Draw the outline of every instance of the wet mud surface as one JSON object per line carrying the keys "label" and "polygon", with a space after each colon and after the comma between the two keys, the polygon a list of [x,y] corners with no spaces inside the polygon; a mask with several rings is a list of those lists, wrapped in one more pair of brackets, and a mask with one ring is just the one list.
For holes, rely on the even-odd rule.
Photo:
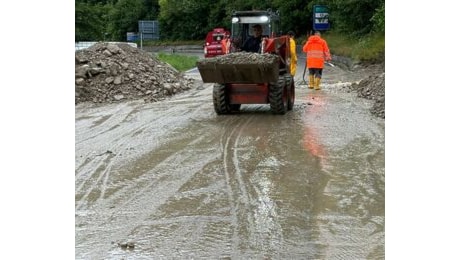
{"label": "wet mud surface", "polygon": [[268,105],[242,105],[240,113],[220,116],[215,114],[212,102],[212,84],[200,84],[198,71],[190,71],[188,76],[197,78],[195,86],[188,91],[159,102],[146,103],[141,100],[107,104],[80,103],[75,110],[75,259],[384,259],[385,221],[385,120],[370,113],[374,101],[358,97],[348,86],[363,77],[366,72],[352,73],[337,66],[325,68],[322,90],[315,91],[302,84],[303,67],[299,65],[296,77],[296,99],[293,110],[282,116],[271,114]]}

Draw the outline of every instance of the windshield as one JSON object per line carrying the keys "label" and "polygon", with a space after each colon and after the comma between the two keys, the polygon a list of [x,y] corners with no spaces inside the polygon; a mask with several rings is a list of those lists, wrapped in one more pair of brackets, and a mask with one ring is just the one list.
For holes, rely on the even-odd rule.
{"label": "windshield", "polygon": [[232,46],[237,49],[241,47],[244,42],[251,36],[253,35],[253,26],[257,24],[262,25],[262,37],[277,37],[279,33],[279,17],[275,15],[265,14],[255,15],[233,15],[232,19],[231,38]]}

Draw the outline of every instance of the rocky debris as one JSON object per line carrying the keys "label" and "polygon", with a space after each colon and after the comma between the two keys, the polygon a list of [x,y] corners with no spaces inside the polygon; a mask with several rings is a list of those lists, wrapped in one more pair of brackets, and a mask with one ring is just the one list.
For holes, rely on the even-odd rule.
{"label": "rocky debris", "polygon": [[196,65],[200,72],[203,83],[224,83],[228,82],[247,83],[259,82],[276,81],[278,72],[279,56],[277,55],[266,53],[263,54],[247,52],[236,52],[204,59],[197,62]]}
{"label": "rocky debris", "polygon": [[127,249],[130,250],[134,249],[135,245],[135,243],[133,242],[115,242],[113,241],[110,243],[115,244],[122,249],[125,250]]}
{"label": "rocky debris", "polygon": [[129,100],[142,99],[146,102],[154,102],[175,94],[191,89],[194,83],[193,79],[185,77],[168,64],[161,61],[151,54],[123,43],[114,44],[108,43],[98,43],[88,48],[75,52],[75,105],[82,102],[105,103],[121,102]]}
{"label": "rocky debris", "polygon": [[371,109],[371,113],[380,118],[385,118],[385,72],[381,71],[385,69],[382,66],[381,69],[376,71],[371,75],[366,78],[362,79],[359,83],[355,83],[350,86],[351,90],[356,91],[359,97],[360,97],[376,101]]}
{"label": "rocky debris", "polygon": [[133,249],[135,246],[136,245],[132,242],[128,242],[126,243],[119,243],[117,244],[120,248],[125,249]]}
{"label": "rocky debris", "polygon": [[203,65],[218,64],[254,64],[270,66],[278,62],[279,57],[277,55],[265,53],[264,54],[244,52],[237,52],[233,53],[230,53],[226,55],[221,55],[210,58],[203,59],[197,62],[197,66]]}

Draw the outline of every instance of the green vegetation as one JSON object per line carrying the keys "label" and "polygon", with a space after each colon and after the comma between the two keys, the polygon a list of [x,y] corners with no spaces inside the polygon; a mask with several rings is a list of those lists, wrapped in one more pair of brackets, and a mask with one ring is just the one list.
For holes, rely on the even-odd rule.
{"label": "green vegetation", "polygon": [[160,52],[156,54],[159,60],[160,60],[169,64],[179,71],[183,72],[192,68],[196,66],[196,62],[200,59],[196,56],[192,56],[176,54],[169,54]]}
{"label": "green vegetation", "polygon": [[249,10],[254,9],[263,10],[270,9],[279,11],[282,19],[281,29],[285,32],[292,29],[298,35],[305,35],[312,30],[313,10],[314,5],[323,4],[329,7],[329,18],[332,29],[355,36],[364,36],[372,32],[383,32],[385,21],[385,0],[362,0],[358,1],[342,0],[315,0],[307,2],[303,0],[275,0],[271,1],[259,0],[239,0],[235,1],[219,0],[210,1],[202,0],[75,0],[75,41],[98,41],[102,40],[113,41],[126,40],[126,32],[138,32],[138,20],[159,20],[160,39],[177,40],[202,40],[211,29],[217,27],[223,27],[230,28],[230,18],[233,10]]}
{"label": "green vegetation", "polygon": [[328,45],[332,54],[336,55],[349,57],[356,61],[371,62],[379,62],[384,60],[385,50],[385,37],[384,33],[371,33],[365,36],[360,37],[352,36],[347,36],[342,33],[333,32],[329,32],[322,35],[322,36],[328,43]]}
{"label": "green vegetation", "polygon": [[310,1],[298,0],[275,0],[271,1],[259,0],[238,0],[234,1],[220,0],[209,1],[203,0],[75,0],[75,41],[126,41],[126,32],[138,32],[138,20],[159,20],[160,41],[143,42],[144,46],[202,44],[207,32],[216,27],[230,28],[230,18],[233,10],[249,10],[256,9],[263,10],[270,9],[279,11],[281,16],[281,29],[284,33],[292,29],[296,34],[298,39],[312,32],[313,10],[314,5],[321,4],[329,6],[329,21],[332,29],[323,36],[329,41],[331,50],[334,54],[348,56],[359,60],[372,61],[384,58],[385,0],[314,0]]}

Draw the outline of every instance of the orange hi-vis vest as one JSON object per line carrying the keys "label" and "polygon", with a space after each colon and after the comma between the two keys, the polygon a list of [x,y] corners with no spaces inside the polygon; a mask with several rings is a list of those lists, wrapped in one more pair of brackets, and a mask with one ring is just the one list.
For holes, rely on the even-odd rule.
{"label": "orange hi-vis vest", "polygon": [[321,39],[319,36],[315,35],[308,37],[308,40],[303,47],[303,52],[307,53],[306,54],[307,60],[307,68],[324,68],[324,60],[330,60],[331,58],[328,46],[325,40]]}

